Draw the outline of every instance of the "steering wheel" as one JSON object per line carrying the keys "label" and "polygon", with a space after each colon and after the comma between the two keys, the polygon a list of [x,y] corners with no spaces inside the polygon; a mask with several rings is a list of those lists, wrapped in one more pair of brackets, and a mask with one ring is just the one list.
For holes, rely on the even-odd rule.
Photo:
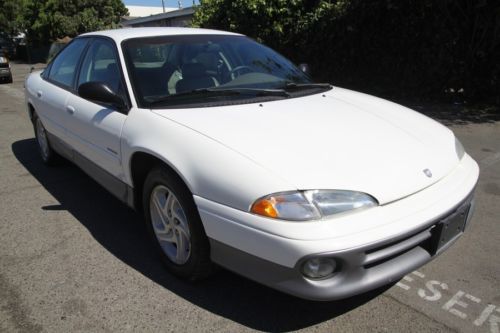
{"label": "steering wheel", "polygon": [[241,73],[235,76],[236,73],[240,73],[239,72],[244,70],[245,71],[248,73],[253,72],[253,69],[248,66],[244,65],[243,65],[235,67],[236,68],[231,69],[229,73],[233,79],[245,73]]}

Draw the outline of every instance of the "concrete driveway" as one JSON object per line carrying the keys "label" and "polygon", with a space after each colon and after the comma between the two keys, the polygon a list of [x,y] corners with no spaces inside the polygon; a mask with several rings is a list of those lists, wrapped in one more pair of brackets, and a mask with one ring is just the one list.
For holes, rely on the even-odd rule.
{"label": "concrete driveway", "polygon": [[171,276],[163,268],[148,242],[140,217],[119,202],[77,168],[69,163],[55,168],[45,167],[39,158],[33,133],[23,102],[23,79],[29,70],[29,65],[13,65],[14,83],[0,86],[0,332],[96,332],[119,331],[162,332],[239,332],[256,330],[282,332],[299,330],[317,332],[499,332],[500,320],[500,122],[481,116],[465,119],[442,119],[453,129],[468,151],[480,164],[482,172],[476,193],[477,205],[475,217],[467,233],[446,253],[394,285],[343,301],[323,303],[308,302],[279,293],[223,270],[207,281],[196,284],[186,283]]}

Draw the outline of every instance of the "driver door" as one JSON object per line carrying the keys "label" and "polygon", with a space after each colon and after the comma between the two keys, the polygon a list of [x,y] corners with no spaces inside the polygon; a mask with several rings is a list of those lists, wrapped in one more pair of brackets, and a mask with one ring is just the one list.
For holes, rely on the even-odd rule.
{"label": "driver door", "polygon": [[[91,168],[96,166],[119,179],[123,179],[123,172],[121,162],[121,152],[120,148],[121,132],[127,116],[123,111],[113,109],[108,106],[95,103],[80,97],[76,94],[71,94],[67,101],[66,109],[71,115],[66,125],[68,139],[77,153],[76,159],[80,159],[79,163]],[[77,81],[77,87],[84,83],[94,81],[104,82],[115,92],[126,98],[125,87],[115,43],[105,38],[95,38],[88,48],[82,63]]]}

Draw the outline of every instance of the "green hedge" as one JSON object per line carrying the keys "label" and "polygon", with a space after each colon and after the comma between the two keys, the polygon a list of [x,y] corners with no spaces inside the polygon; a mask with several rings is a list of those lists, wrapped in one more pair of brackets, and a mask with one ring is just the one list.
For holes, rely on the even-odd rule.
{"label": "green hedge", "polygon": [[309,62],[317,80],[330,82],[335,84],[384,96],[400,98],[441,99],[453,95],[469,101],[489,101],[500,102],[500,0],[343,0],[336,1],[274,0],[203,0],[196,13],[193,25],[240,32],[256,39],[276,49],[298,63]]}

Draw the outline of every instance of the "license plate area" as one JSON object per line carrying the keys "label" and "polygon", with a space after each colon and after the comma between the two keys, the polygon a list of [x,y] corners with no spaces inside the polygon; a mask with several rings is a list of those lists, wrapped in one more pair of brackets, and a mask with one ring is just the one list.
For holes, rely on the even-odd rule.
{"label": "license plate area", "polygon": [[464,232],[467,219],[468,212],[470,208],[470,203],[462,207],[454,213],[440,221],[431,229],[432,238],[430,244],[429,251],[433,255],[439,253],[441,249],[445,247],[456,238]]}

